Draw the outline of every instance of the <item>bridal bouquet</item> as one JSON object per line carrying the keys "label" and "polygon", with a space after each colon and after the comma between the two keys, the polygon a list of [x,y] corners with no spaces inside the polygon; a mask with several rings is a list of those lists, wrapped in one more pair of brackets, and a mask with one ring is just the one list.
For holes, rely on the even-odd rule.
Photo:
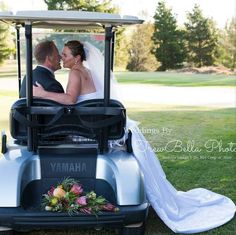
{"label": "bridal bouquet", "polygon": [[115,212],[120,210],[112,204],[108,202],[105,198],[101,196],[97,196],[95,192],[91,191],[87,193],[84,192],[83,187],[79,182],[74,179],[70,178],[65,178],[60,184],[55,187],[52,186],[50,190],[45,194],[43,195],[42,204],[43,209],[47,211],[60,212],[67,212],[71,215],[81,212],[87,214],[96,214],[100,211],[111,211]]}

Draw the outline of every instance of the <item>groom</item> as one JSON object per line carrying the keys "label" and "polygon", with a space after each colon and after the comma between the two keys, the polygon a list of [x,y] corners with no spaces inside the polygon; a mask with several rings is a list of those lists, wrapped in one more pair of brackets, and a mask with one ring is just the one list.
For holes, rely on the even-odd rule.
{"label": "groom", "polygon": [[[45,41],[41,42],[35,47],[34,54],[35,57],[38,65],[37,66],[33,71],[32,85],[36,83],[36,81],[41,84],[44,88],[44,89],[48,91],[60,93],[64,93],[64,90],[62,86],[55,78],[54,72],[60,69],[61,69],[61,67],[60,63],[61,57],[56,46],[53,41]],[[26,77],[24,77],[21,88],[20,93],[20,97],[26,97]]]}

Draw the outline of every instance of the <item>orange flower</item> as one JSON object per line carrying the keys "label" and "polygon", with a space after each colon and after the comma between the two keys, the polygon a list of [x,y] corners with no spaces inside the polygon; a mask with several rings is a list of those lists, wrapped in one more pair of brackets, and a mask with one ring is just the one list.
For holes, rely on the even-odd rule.
{"label": "orange flower", "polygon": [[60,198],[64,197],[66,193],[62,188],[58,187],[54,189],[53,194],[54,197]]}

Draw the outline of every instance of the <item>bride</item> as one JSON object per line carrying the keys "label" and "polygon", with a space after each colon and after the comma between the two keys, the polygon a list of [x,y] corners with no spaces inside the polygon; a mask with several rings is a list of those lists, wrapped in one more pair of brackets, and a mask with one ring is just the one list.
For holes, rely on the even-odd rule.
{"label": "bride", "polygon": [[[126,127],[132,131],[132,145],[134,154],[144,175],[145,187],[147,198],[158,215],[171,230],[177,233],[195,233],[205,231],[222,225],[234,217],[236,208],[232,200],[224,196],[202,188],[193,189],[186,192],[177,191],[167,179],[158,159],[139,129],[136,123],[128,118]],[[70,104],[83,101],[83,100],[103,97],[103,77],[104,59],[102,54],[97,48],[86,42],[82,44],[78,41],[70,41],[66,43],[62,53],[63,66],[70,69],[66,93],[62,94],[45,91],[41,85],[37,84],[38,88],[34,86],[33,91],[34,96],[51,99],[64,104]],[[111,97],[118,99],[116,84],[112,76],[111,83]]]}

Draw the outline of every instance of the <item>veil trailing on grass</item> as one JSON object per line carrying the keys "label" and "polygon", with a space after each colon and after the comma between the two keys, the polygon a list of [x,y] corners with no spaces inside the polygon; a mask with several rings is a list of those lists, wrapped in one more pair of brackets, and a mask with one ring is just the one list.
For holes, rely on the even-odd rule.
{"label": "veil trailing on grass", "polygon": [[[127,121],[127,129],[132,130],[132,143],[133,153],[144,175],[144,181],[147,198],[158,215],[171,230],[177,233],[194,233],[206,231],[224,224],[234,217],[236,208],[232,200],[224,196],[202,188],[198,188],[187,191],[188,192],[177,191],[172,184],[168,181],[159,161],[153,150],[139,129],[136,122],[129,119]],[[87,63],[92,75],[95,84],[96,90],[103,93],[104,63],[104,58],[100,51],[95,47],[88,43],[84,43],[87,59]],[[112,74],[111,85],[111,97],[120,100],[116,81]]]}

